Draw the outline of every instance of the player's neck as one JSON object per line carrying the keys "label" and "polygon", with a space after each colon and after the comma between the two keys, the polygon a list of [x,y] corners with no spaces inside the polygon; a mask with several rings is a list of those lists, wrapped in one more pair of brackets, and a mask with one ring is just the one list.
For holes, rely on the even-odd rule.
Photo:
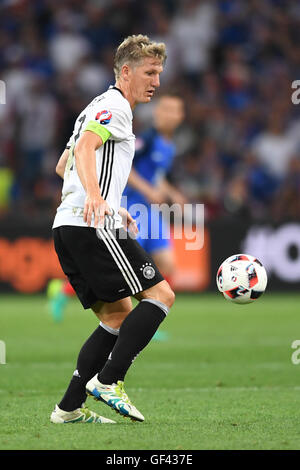
{"label": "player's neck", "polygon": [[115,87],[119,89],[125,98],[126,98],[129,103],[132,110],[135,108],[136,104],[137,104],[132,96],[132,94],[129,87],[126,83],[126,82],[119,80],[117,80],[115,84]]}

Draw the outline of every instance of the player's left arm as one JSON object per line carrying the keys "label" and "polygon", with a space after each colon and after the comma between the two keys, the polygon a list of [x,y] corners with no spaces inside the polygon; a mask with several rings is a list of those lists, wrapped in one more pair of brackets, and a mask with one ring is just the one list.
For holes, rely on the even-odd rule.
{"label": "player's left arm", "polygon": [[64,175],[65,169],[69,155],[69,149],[66,148],[62,154],[56,166],[55,170],[58,175],[63,179],[64,179]]}

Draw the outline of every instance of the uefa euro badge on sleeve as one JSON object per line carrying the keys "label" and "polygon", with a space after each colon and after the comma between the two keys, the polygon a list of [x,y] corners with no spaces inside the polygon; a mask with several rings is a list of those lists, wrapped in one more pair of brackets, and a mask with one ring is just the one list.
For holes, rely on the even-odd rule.
{"label": "uefa euro badge on sleeve", "polygon": [[96,117],[95,119],[100,122],[101,125],[105,125],[109,124],[110,121],[112,117],[112,113],[108,110],[104,110],[102,111],[97,113]]}

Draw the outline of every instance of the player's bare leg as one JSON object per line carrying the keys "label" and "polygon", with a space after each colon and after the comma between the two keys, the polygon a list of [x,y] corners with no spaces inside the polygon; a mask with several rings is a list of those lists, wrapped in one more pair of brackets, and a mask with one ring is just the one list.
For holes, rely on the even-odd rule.
{"label": "player's bare leg", "polygon": [[132,302],[130,297],[127,297],[118,301],[109,303],[100,301],[96,303],[91,307],[95,314],[101,322],[111,328],[118,330],[126,317],[132,309]]}
{"label": "player's bare leg", "polygon": [[163,280],[156,285],[135,295],[135,299],[136,298],[141,301],[146,300],[150,301],[151,300],[155,300],[165,305],[169,309],[171,308],[175,300],[175,295],[171,288],[166,280]]}

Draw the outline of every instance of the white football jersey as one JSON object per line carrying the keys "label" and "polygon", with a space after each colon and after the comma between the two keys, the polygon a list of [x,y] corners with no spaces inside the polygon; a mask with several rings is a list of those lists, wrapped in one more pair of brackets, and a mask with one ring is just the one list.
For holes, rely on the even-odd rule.
{"label": "white football jersey", "polygon": [[90,130],[101,136],[103,143],[96,152],[96,163],[97,173],[101,195],[107,202],[112,212],[112,216],[105,216],[105,224],[111,228],[119,228],[123,226],[119,212],[122,194],[127,182],[131,167],[135,149],[135,137],[132,130],[132,112],[129,103],[122,94],[120,90],[111,86],[107,91],[96,97],[80,114],[76,120],[73,133],[67,145],[69,149],[69,157],[65,169],[61,203],[57,210],[53,225],[53,228],[64,225],[89,226],[83,220],[83,212],[86,194],[77,172],[74,151],[75,146],[82,132]]}

